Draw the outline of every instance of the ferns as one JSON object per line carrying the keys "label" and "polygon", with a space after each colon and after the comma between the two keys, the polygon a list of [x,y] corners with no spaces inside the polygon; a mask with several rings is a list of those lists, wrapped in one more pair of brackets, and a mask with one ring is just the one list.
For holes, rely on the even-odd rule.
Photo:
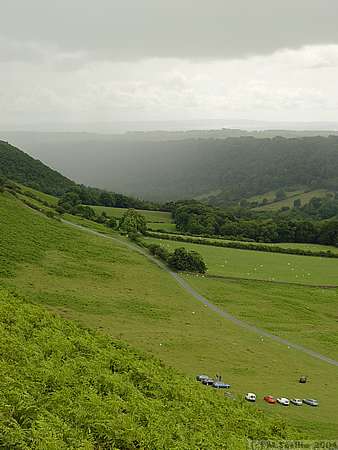
{"label": "ferns", "polygon": [[109,337],[96,334],[48,313],[39,307],[26,304],[0,289],[0,447],[4,449],[89,449],[188,449],[197,448],[220,449],[225,448],[238,449],[245,448],[246,438],[285,437],[289,434],[282,422],[270,419],[240,403],[229,402],[216,394],[166,368],[154,358],[138,352],[121,343],[113,343]]}

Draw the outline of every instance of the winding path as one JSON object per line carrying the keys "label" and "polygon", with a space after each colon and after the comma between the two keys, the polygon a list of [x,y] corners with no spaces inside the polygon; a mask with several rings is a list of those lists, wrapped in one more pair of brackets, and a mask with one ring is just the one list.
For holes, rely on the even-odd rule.
{"label": "winding path", "polygon": [[335,360],[305,347],[291,342],[278,336],[272,334],[258,327],[249,324],[235,317],[223,309],[221,309],[209,301],[195,290],[177,273],[172,271],[162,262],[145,251],[141,248],[129,242],[107,235],[86,227],[61,219],[61,222],[91,234],[107,239],[115,241],[143,255],[171,275],[180,286],[197,300],[206,306],[220,316],[242,328],[249,331],[268,338],[288,347],[302,352],[312,357],[327,363],[338,367],[338,361]]}

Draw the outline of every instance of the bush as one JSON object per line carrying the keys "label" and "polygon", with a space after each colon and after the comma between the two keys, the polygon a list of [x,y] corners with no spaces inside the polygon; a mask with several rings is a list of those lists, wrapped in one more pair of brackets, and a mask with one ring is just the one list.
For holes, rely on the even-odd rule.
{"label": "bush", "polygon": [[170,255],[169,251],[157,244],[151,244],[148,246],[147,247],[151,254],[158,257],[164,261],[168,261],[168,259]]}
{"label": "bush", "polygon": [[120,230],[127,232],[128,234],[132,232],[137,233],[145,234],[146,232],[146,222],[145,217],[137,212],[136,210],[132,209],[128,209],[121,219],[119,225]]}
{"label": "bush", "polygon": [[106,222],[106,226],[112,229],[117,229],[118,227],[118,222],[116,218],[115,217],[112,217]]}
{"label": "bush", "polygon": [[181,271],[187,271],[192,272],[205,273],[207,269],[202,257],[200,254],[194,251],[189,251],[182,247],[177,249],[169,256],[168,261],[170,267],[176,270]]}

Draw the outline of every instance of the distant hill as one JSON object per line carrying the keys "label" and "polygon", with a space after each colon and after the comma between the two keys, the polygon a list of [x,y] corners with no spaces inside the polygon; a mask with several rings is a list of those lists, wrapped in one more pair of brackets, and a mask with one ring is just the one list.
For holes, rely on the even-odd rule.
{"label": "distant hill", "polygon": [[[41,162],[40,160],[35,159],[24,152],[4,141],[0,141],[0,176],[7,178],[15,182],[20,183],[30,188],[35,189],[44,193],[60,197],[66,192],[73,190],[77,192],[84,204],[122,207],[123,208],[156,209],[157,205],[134,198],[115,192],[109,192],[96,188],[78,184],[62,175]],[[50,201],[48,203],[54,203],[58,200]]]}
{"label": "distant hill", "polygon": [[[99,135],[87,133],[19,133],[12,137],[31,154],[61,171],[71,178],[86,184],[151,200],[162,201],[199,197],[215,205],[223,206],[234,200],[251,197],[280,189],[291,190],[301,185],[304,191],[323,189],[335,192],[338,188],[338,136],[276,137],[259,138],[250,136],[219,138],[212,137],[232,130],[216,130],[214,136],[212,131],[138,133],[128,133],[124,135]],[[178,137],[170,140],[168,135]]]}
{"label": "distant hill", "polygon": [[0,141],[0,175],[17,182],[22,183],[30,187],[38,189],[49,194],[58,195],[62,194],[66,191],[75,186],[75,183],[54,170],[15,147],[4,141]]}

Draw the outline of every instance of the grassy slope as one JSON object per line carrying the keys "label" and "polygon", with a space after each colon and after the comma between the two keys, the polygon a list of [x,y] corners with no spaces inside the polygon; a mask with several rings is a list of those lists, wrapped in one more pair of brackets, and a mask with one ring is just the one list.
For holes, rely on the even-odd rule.
{"label": "grassy slope", "polygon": [[281,422],[274,421],[256,411],[252,411],[240,402],[227,401],[215,393],[163,366],[160,362],[108,337],[96,334],[45,312],[42,308],[31,305],[17,299],[0,289],[0,353],[1,357],[0,372],[0,446],[4,449],[98,449],[119,448],[123,449],[216,448],[246,449],[246,438],[283,437],[290,436]]}
{"label": "grassy slope", "polygon": [[54,170],[45,165],[40,161],[33,158],[17,148],[5,142],[0,140],[0,175],[4,176],[14,181],[35,187],[45,192],[56,194],[60,194],[75,186],[75,183]]}
{"label": "grassy slope", "polygon": [[338,294],[338,289],[325,289],[265,283],[252,281],[242,282],[226,280],[220,280],[186,275],[187,280],[200,292],[219,306],[224,308],[231,313],[249,323],[254,324],[266,330],[329,356],[338,360],[337,298]]}
{"label": "grassy slope", "polygon": [[182,246],[199,252],[203,256],[208,268],[208,274],[211,275],[240,278],[275,281],[313,285],[338,285],[338,259],[323,258],[252,251],[218,247],[152,238],[147,238],[148,242],[158,243],[171,250]]}
{"label": "grassy slope", "polygon": [[[141,210],[136,210],[146,217],[147,222],[155,222],[162,223],[171,222],[171,214],[168,212],[157,211]],[[93,209],[99,214],[105,212],[109,216],[114,217],[118,217],[116,218],[122,217],[126,210],[125,208],[117,208],[98,206],[93,206]]]}
{"label": "grassy slope", "polygon": [[294,195],[290,196],[284,200],[279,201],[266,205],[255,208],[253,209],[259,211],[268,210],[278,210],[283,207],[287,207],[292,208],[293,204],[296,199],[300,199],[302,205],[308,204],[312,197],[324,197],[330,192],[324,189],[316,190],[313,191],[300,193],[299,195]]}
{"label": "grassy slope", "polygon": [[[253,196],[247,199],[251,202],[257,201],[260,202],[265,198],[270,202],[271,202],[275,201],[276,195],[276,191],[270,191],[263,194]],[[285,193],[288,198],[296,195],[304,193],[305,189],[300,187],[297,190],[295,186],[294,190],[290,191],[285,191]]]}
{"label": "grassy slope", "polygon": [[[191,375],[197,372],[220,373],[233,385],[233,392],[240,394],[249,391],[256,391],[260,398],[268,392],[277,395],[317,397],[322,404],[319,409],[270,407],[260,400],[259,406],[273,414],[280,413],[303,430],[306,436],[336,437],[338,411],[335,399],[337,369],[293,350],[259,337],[219,318],[182,291],[169,276],[143,257],[115,243],[71,229],[50,219],[46,219],[32,212],[7,195],[0,195],[0,225],[1,283],[33,301],[44,305],[70,318],[75,318],[84,324],[101,329],[138,347],[151,352],[170,364]],[[302,372],[311,376],[311,383],[302,386],[296,382]]]}
{"label": "grassy slope", "polygon": [[47,202],[52,206],[56,206],[58,202],[58,198],[52,195],[48,194],[42,192],[26,186],[18,184],[19,186],[22,190],[22,194],[28,193],[27,192],[32,194],[43,201]]}
{"label": "grassy slope", "polygon": [[[172,221],[171,213],[167,212],[157,211],[142,210],[138,210],[145,218],[147,222],[147,227],[152,230],[156,230],[160,229],[166,231],[176,231],[176,225]],[[117,208],[97,206],[92,206],[98,215],[104,212],[109,216],[118,218],[122,217],[126,210],[125,208]]]}

